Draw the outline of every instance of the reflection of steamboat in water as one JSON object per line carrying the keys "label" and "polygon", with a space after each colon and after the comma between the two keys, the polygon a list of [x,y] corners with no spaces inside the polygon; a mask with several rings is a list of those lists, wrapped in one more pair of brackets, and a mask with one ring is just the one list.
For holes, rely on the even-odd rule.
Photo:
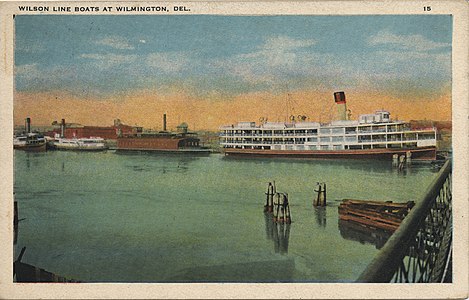
{"label": "reflection of steamboat in water", "polygon": [[200,140],[197,134],[188,131],[188,126],[185,122],[178,126],[178,132],[176,133],[166,131],[166,114],[164,114],[163,123],[163,131],[157,132],[144,132],[140,130],[136,133],[120,135],[117,139],[117,150],[134,151],[151,151],[163,153],[190,153],[194,154],[199,153],[203,154],[206,153],[210,153],[210,149],[206,148],[200,146]]}
{"label": "reflection of steamboat in water", "polygon": [[361,115],[357,121],[349,120],[344,92],[338,92],[333,95],[339,111],[340,119],[327,124],[322,124],[315,122],[306,122],[304,116],[299,116],[297,122],[293,116],[290,123],[265,122],[257,126],[255,122],[240,122],[235,125],[221,127],[221,144],[225,155],[235,155],[281,157],[324,158],[392,158],[393,154],[403,155],[411,153],[412,159],[423,160],[436,160],[436,128],[415,130],[410,128],[410,124],[402,121],[391,120],[389,112],[382,110],[371,114]]}

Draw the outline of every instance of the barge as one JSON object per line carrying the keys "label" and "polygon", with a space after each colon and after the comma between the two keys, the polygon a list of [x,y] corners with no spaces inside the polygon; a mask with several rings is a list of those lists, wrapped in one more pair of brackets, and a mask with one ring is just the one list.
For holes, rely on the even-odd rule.
{"label": "barge", "polygon": [[394,157],[403,155],[414,160],[436,160],[436,141],[437,135],[436,128],[411,129],[409,122],[391,120],[389,111],[381,110],[371,114],[360,115],[358,120],[349,120],[349,111],[346,107],[345,92],[335,92],[334,96],[340,119],[327,124],[316,122],[309,122],[299,116],[296,122],[294,116],[290,118],[291,122],[264,122],[260,124],[253,122],[240,122],[234,125],[222,126],[220,130],[220,143],[223,154],[231,156],[293,157],[298,158],[343,158],[390,159]]}
{"label": "barge", "polygon": [[166,114],[163,115],[163,130],[158,132],[143,132],[141,127],[137,132],[124,134],[120,133],[117,139],[117,151],[145,151],[163,153],[176,153],[199,154],[207,154],[211,152],[209,148],[202,147],[199,139],[197,133],[187,131],[189,126],[185,123],[179,124],[177,132],[170,132],[166,130]]}

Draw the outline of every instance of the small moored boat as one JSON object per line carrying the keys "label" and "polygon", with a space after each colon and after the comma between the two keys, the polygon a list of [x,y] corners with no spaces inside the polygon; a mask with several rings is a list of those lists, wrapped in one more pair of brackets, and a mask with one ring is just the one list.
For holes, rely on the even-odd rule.
{"label": "small moored boat", "polygon": [[32,132],[31,127],[31,118],[27,117],[25,120],[25,130],[22,134],[13,136],[13,148],[18,150],[31,151],[46,151],[46,140],[43,135],[36,132]]}
{"label": "small moored boat", "polygon": [[14,149],[20,150],[31,151],[45,151],[46,149],[46,142],[45,138],[41,135],[37,133],[28,133],[19,136],[15,136],[13,140],[13,145]]}

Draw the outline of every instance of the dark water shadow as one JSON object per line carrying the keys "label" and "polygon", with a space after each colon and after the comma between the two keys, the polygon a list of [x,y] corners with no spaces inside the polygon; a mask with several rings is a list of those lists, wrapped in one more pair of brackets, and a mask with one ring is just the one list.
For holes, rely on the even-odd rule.
{"label": "dark water shadow", "polygon": [[[268,165],[272,164],[283,165],[287,165],[293,168],[293,165],[308,165],[320,167],[339,167],[348,170],[362,171],[366,172],[381,173],[391,173],[396,171],[396,168],[392,164],[391,160],[361,159],[316,159],[294,158],[278,158],[256,157],[248,157],[242,156],[238,157],[224,156],[220,159],[227,163],[252,163],[258,165]],[[413,170],[417,172],[423,169],[427,170],[431,167],[430,164],[421,164]]]}
{"label": "dark water shadow", "polygon": [[250,282],[254,283],[263,282],[292,282],[293,275],[295,268],[295,264],[292,258],[261,261],[257,261],[242,263],[226,264],[211,266],[200,266],[192,268],[181,269],[177,274],[159,282]]}
{"label": "dark water shadow", "polygon": [[[166,153],[158,153],[142,151],[115,151],[116,155],[125,156],[131,164],[127,164],[125,167],[131,169],[136,172],[156,172],[164,174],[174,172],[183,173],[187,172],[190,164],[204,157],[204,155],[176,154]],[[160,163],[163,162],[164,164],[155,165],[156,162]]]}
{"label": "dark water shadow", "polygon": [[377,249],[381,249],[390,237],[392,234],[392,232],[366,227],[363,226],[354,222],[349,221],[339,220],[338,226],[341,236],[345,239],[349,240],[356,241],[362,244],[369,244],[374,245]]}

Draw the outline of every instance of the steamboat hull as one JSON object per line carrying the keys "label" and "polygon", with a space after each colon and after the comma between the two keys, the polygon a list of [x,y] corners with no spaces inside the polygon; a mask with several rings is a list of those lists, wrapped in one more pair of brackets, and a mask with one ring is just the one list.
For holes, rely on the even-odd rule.
{"label": "steamboat hull", "polygon": [[164,154],[198,154],[202,155],[209,154],[212,152],[210,149],[176,149],[172,150],[168,149],[160,149],[140,148],[119,148],[115,150],[122,153],[131,152],[140,152],[145,153]]}
{"label": "steamboat hull", "polygon": [[198,139],[182,138],[160,137],[143,137],[141,138],[119,138],[117,141],[117,151],[122,152],[148,152],[165,154],[209,154],[212,150],[198,146]]}
{"label": "steamboat hull", "polygon": [[31,152],[42,152],[46,151],[46,143],[43,143],[39,144],[21,145],[14,145],[14,149],[17,150],[21,150]]}
{"label": "steamboat hull", "polygon": [[90,147],[68,147],[56,146],[52,146],[51,150],[52,149],[62,151],[71,151],[90,152],[95,152],[104,151],[108,149],[107,147],[92,148]]}
{"label": "steamboat hull", "polygon": [[355,150],[322,151],[318,150],[297,150],[293,151],[283,150],[272,150],[250,149],[237,149],[231,148],[223,149],[223,153],[227,156],[263,157],[295,158],[310,159],[388,159],[388,160],[392,159],[394,154],[401,155],[405,155],[409,152],[412,152],[411,159],[414,160],[429,161],[436,160],[436,147],[424,147],[426,148],[410,149],[377,149]]}

